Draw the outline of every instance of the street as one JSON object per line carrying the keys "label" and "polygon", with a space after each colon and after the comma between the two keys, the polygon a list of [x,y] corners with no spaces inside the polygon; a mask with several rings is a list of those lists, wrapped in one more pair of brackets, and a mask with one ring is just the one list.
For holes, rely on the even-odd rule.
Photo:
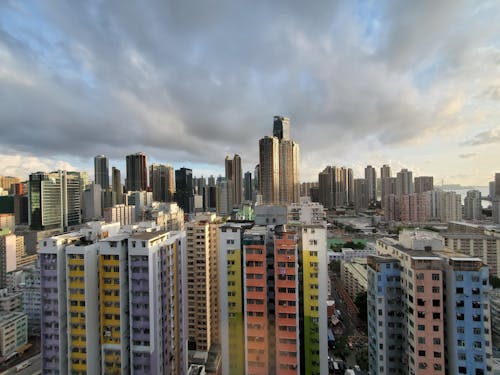
{"label": "street", "polygon": [[[1,373],[0,375],[36,375],[41,374],[41,354],[38,354],[34,356],[28,359],[26,359],[32,362],[29,366],[24,369],[17,372],[16,371],[16,366],[18,365],[15,365],[9,369]],[[24,360],[21,364],[25,362]]]}

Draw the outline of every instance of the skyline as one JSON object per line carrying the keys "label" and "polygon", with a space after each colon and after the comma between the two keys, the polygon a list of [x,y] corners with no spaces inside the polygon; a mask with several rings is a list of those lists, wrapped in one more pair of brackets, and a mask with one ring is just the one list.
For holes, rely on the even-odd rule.
{"label": "skyline", "polygon": [[195,176],[223,175],[225,155],[240,154],[244,173],[258,164],[258,138],[272,133],[272,115],[290,117],[292,138],[301,144],[302,182],[317,180],[318,173],[328,165],[346,165],[360,177],[365,166],[390,164],[394,172],[407,167],[417,176],[430,175],[449,184],[486,186],[498,169],[500,134],[499,110],[500,82],[497,78],[500,55],[500,5],[490,1],[474,5],[463,2],[422,2],[406,4],[351,2],[303,4],[262,3],[252,6],[227,2],[212,4],[158,2],[146,8],[131,3],[127,7],[106,3],[64,4],[52,3],[48,7],[11,1],[0,4],[0,81],[4,98],[0,103],[1,157],[0,174],[27,177],[28,173],[58,169],[85,170],[92,176],[92,157],[104,153],[123,173],[126,155],[143,150],[149,157],[148,163],[161,162],[191,168]]}

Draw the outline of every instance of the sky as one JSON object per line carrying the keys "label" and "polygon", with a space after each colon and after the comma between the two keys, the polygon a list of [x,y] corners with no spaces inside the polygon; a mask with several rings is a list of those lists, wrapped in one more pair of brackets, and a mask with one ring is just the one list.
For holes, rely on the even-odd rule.
{"label": "sky", "polygon": [[407,167],[417,175],[434,175],[437,182],[485,186],[500,168],[500,1],[321,1],[306,2],[296,0],[256,1],[213,0],[137,1],[0,1],[0,175],[28,176],[30,172],[63,169],[86,170],[93,176],[93,156],[103,153],[110,158],[110,165],[124,170],[125,155],[141,151],[148,155],[148,161],[192,168],[194,175],[224,174],[224,156],[237,153],[242,157],[244,171],[253,170],[258,161],[258,139],[271,134],[274,114],[290,117],[292,138],[301,145],[301,181],[316,181],[319,172],[328,165],[352,167],[356,177],[362,177],[364,166],[390,164],[394,172]]}

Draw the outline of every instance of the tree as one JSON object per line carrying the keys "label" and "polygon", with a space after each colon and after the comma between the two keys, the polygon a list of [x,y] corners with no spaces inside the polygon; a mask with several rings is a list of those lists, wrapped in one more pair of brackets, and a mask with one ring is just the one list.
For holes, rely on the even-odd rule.
{"label": "tree", "polygon": [[355,357],[356,363],[360,366],[361,370],[366,371],[368,371],[369,364],[368,359],[368,349],[365,345],[363,348],[356,352]]}
{"label": "tree", "polygon": [[362,321],[366,323],[367,321],[367,292],[365,291],[366,292],[361,292],[356,295],[354,302],[358,308],[359,312],[359,316]]}
{"label": "tree", "polygon": [[332,260],[329,265],[330,269],[333,273],[340,274],[340,261]]}
{"label": "tree", "polygon": [[345,360],[345,358],[349,355],[350,351],[348,347],[348,341],[346,336],[338,336],[336,338],[333,351],[335,356],[337,356]]}
{"label": "tree", "polygon": [[489,279],[491,286],[496,289],[496,288],[500,288],[500,279],[494,276],[490,276]]}

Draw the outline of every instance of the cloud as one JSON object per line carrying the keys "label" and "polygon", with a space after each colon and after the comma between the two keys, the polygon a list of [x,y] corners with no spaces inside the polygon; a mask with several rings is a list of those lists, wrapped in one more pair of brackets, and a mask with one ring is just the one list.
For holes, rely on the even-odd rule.
{"label": "cloud", "polygon": [[467,153],[463,154],[460,154],[459,157],[463,159],[471,158],[476,156],[478,154],[476,153]]}
{"label": "cloud", "polygon": [[485,131],[481,132],[475,135],[473,138],[462,143],[463,145],[467,145],[476,146],[490,144],[499,143],[500,141],[500,127],[495,128]]}
{"label": "cloud", "polygon": [[[251,169],[258,161],[258,139],[272,132],[272,115],[279,114],[290,116],[292,123],[292,135],[300,144],[305,163],[302,177],[309,179],[325,164],[351,154],[353,164],[368,164],[373,153],[382,148],[394,153],[389,157],[396,160],[420,152],[418,148],[438,136],[456,146],[457,129],[466,130],[498,118],[499,110],[481,102],[480,93],[487,92],[500,55],[497,43],[500,6],[494,2],[472,3],[460,1],[381,2],[315,1],[313,5],[295,1],[257,2],[253,4],[228,1],[158,1],[145,4],[89,1],[58,3],[41,7],[4,2],[0,4],[0,148],[10,148],[14,153],[48,159],[75,157],[91,162],[93,156],[102,153],[117,161],[132,152],[143,151],[155,160],[173,164],[202,163],[221,171],[225,154],[241,154],[246,168]],[[451,147],[445,141],[440,151]]]}

